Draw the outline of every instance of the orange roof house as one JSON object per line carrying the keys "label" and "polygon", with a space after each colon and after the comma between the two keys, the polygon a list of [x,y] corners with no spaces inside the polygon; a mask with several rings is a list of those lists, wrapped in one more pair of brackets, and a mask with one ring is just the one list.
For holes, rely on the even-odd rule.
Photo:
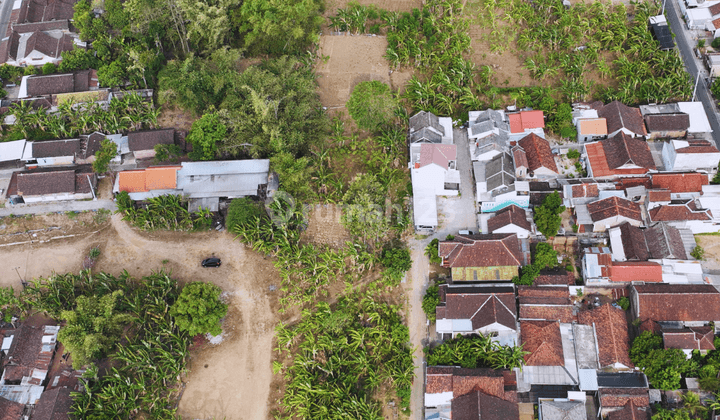
{"label": "orange roof house", "polygon": [[137,170],[123,171],[118,173],[118,182],[119,190],[130,193],[139,192],[147,192],[153,190],[158,190],[175,189],[177,186],[176,172],[182,167],[178,166],[164,166],[160,167],[152,167],[141,170]]}
{"label": "orange roof house", "polygon": [[613,262],[610,268],[610,280],[613,282],[622,282],[629,283],[633,281],[656,282],[662,282],[662,267],[659,263],[644,261],[638,262]]}
{"label": "orange roof house", "polygon": [[579,120],[579,134],[584,135],[606,136],[608,134],[607,129],[607,124],[605,118],[595,118],[591,119],[585,119]]}
{"label": "orange roof house", "polygon": [[516,134],[535,129],[542,129],[545,127],[543,111],[536,110],[534,111],[522,111],[518,113],[510,114],[508,116],[511,134]]}

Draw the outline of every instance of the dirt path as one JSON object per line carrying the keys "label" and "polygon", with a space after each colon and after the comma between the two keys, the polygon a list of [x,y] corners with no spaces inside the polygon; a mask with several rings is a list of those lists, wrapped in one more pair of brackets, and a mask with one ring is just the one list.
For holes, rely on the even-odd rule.
{"label": "dirt path", "polygon": [[429,258],[424,254],[424,250],[431,239],[420,240],[412,238],[409,242],[413,264],[408,279],[405,292],[408,299],[408,322],[411,344],[414,348],[415,368],[414,372],[415,378],[412,391],[411,406],[412,413],[410,418],[417,419],[422,418],[424,399],[424,370],[425,364],[423,348],[427,341],[427,319],[421,305],[423,297],[428,286],[429,276]]}
{"label": "dirt path", "polygon": [[[0,261],[6,262],[0,270],[0,286],[20,287],[19,275],[26,279],[52,275],[53,270],[60,273],[79,271],[84,257],[96,245],[102,250],[94,270],[117,275],[126,269],[132,276],[139,277],[162,268],[172,271],[172,276],[182,282],[198,280],[216,283],[226,292],[230,309],[224,325],[229,326],[223,343],[216,346],[208,345],[200,351],[191,353],[190,372],[186,378],[186,387],[178,410],[185,419],[267,419],[272,373],[272,342],[277,316],[277,299],[268,286],[278,284],[279,277],[271,261],[247,249],[226,232],[187,233],[171,232],[140,232],[122,222],[119,215],[114,215],[99,233],[44,243],[13,246],[0,248]],[[210,269],[200,267],[200,261],[211,255],[222,257],[222,267]]]}

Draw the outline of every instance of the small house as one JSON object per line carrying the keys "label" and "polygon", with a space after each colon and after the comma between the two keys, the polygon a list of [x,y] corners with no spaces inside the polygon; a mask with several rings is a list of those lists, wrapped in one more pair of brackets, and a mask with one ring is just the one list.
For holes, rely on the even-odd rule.
{"label": "small house", "polygon": [[614,101],[601,107],[597,110],[599,118],[605,118],[607,125],[608,137],[612,137],[622,132],[631,137],[637,137],[644,138],[647,134],[644,122],[639,108],[629,107],[618,101]]}
{"label": "small house", "polygon": [[642,213],[638,204],[629,200],[615,196],[590,203],[586,206],[593,224],[593,232],[603,232],[612,227],[627,222],[634,226],[640,226],[643,222]]}
{"label": "small house", "polygon": [[496,215],[488,219],[487,224],[488,228],[488,232],[493,234],[512,233],[516,234],[518,238],[528,238],[532,231],[532,226],[529,220],[525,209],[519,207],[513,204],[497,212]]}
{"label": "small house", "polygon": [[710,142],[706,140],[672,140],[663,144],[662,155],[663,163],[667,171],[701,171],[712,172],[716,171],[720,160],[720,151]]}
{"label": "small house", "polygon": [[451,273],[453,282],[491,281],[508,281],[518,275],[519,267],[526,265],[529,261],[529,256],[522,251],[520,242],[515,234],[477,234],[475,235],[456,235],[454,239],[440,242],[438,249],[439,255],[442,259],[442,266],[451,269]]}
{"label": "small house", "polygon": [[517,144],[524,151],[525,159],[527,163],[527,175],[531,177],[556,177],[559,171],[557,167],[548,141],[537,135],[532,133],[522,138]]}
{"label": "small house", "polygon": [[588,176],[596,178],[613,178],[621,176],[640,176],[657,169],[648,145],[644,140],[635,138],[618,129],[618,133],[605,140],[585,144],[585,157],[587,165]]}
{"label": "small house", "polygon": [[543,111],[537,110],[531,111],[522,111],[515,113],[507,114],[510,129],[510,133],[509,137],[510,141],[516,141],[532,133],[533,133],[540,137],[544,138],[544,130],[545,124]]}

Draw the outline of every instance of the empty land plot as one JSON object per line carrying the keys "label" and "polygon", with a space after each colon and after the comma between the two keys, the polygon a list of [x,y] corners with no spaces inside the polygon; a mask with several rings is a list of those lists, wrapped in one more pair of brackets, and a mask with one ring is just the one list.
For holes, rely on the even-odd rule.
{"label": "empty land plot", "polygon": [[532,79],[529,71],[523,67],[523,61],[515,51],[515,42],[512,38],[507,38],[505,48],[501,51],[497,52],[493,52],[490,43],[486,40],[492,30],[489,28],[483,28],[478,25],[474,24],[470,26],[469,34],[471,38],[472,54],[467,58],[479,67],[487,65],[491,68],[492,72],[491,80],[493,85],[501,87],[523,87],[540,85],[537,81]]}
{"label": "empty land plot", "polygon": [[318,245],[328,245],[336,247],[340,247],[344,246],[346,242],[352,239],[349,233],[341,223],[341,216],[342,212],[340,207],[333,204],[327,204],[325,205],[318,205],[314,206],[309,215],[309,219],[308,228],[303,232],[301,240],[304,242],[309,242]]}

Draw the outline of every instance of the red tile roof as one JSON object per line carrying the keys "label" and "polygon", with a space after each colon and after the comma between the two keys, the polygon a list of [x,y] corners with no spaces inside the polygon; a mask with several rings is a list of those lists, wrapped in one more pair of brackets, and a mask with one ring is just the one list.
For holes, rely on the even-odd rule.
{"label": "red tile roof", "polygon": [[[719,151],[713,144],[706,140],[687,140],[688,146],[675,149],[676,153],[692,154],[697,153],[718,153]],[[720,3],[717,4],[720,5]]]}
{"label": "red tile roof", "polygon": [[567,285],[575,285],[575,277],[572,272],[564,272],[560,274],[548,274],[544,275],[542,274],[537,277],[534,282],[534,285],[539,286]]}
{"label": "red tile roof", "polygon": [[586,144],[585,148],[592,171],[593,176],[599,177],[644,174],[656,168],[652,155],[646,142],[642,140],[636,139],[621,133],[611,138],[596,142]]}
{"label": "red tile roof", "polygon": [[612,366],[619,363],[628,367],[634,367],[630,359],[629,354],[630,342],[628,328],[624,311],[614,307],[610,304],[606,304],[596,309],[583,311],[578,314],[578,322],[587,325],[594,325],[597,339],[597,343],[599,354],[599,360],[601,368]]}
{"label": "red tile roof", "polygon": [[680,329],[662,329],[662,336],[665,349],[709,350],[715,350],[714,341],[714,330],[710,327],[692,327]]}
{"label": "red tile roof", "polygon": [[708,8],[712,16],[714,16],[720,14],[720,3],[717,3],[712,5]]}
{"label": "red tile roof", "polygon": [[[503,293],[490,293],[484,292],[473,293],[473,287],[444,287],[444,319],[470,319],[475,330],[497,323],[514,330],[516,329],[516,311],[515,294],[511,292]],[[482,288],[483,292],[487,288]]]}
{"label": "red tile roof", "polygon": [[36,406],[32,419],[35,420],[65,420],[69,419],[68,414],[70,411],[73,401],[72,397],[70,396],[71,390],[67,388],[57,388],[43,392]]}
{"label": "red tile roof", "polygon": [[152,167],[140,170],[133,170],[123,171],[118,173],[118,183],[120,191],[133,192],[145,192],[153,190],[168,189],[175,189],[177,180],[177,172],[182,166],[164,166],[160,167]]}
{"label": "red tile roof", "polygon": [[697,210],[694,204],[690,205],[691,202],[686,204],[671,204],[661,205],[653,208],[648,211],[650,218],[652,222],[665,221],[701,220],[713,220],[709,210]]}
{"label": "red tile roof", "polygon": [[520,321],[521,335],[521,339],[523,346],[523,350],[530,353],[524,356],[526,366],[564,366],[564,360],[559,321]]}
{"label": "red tile roof", "polygon": [[499,398],[491,396],[479,391],[474,391],[465,395],[453,399],[451,403],[452,420],[519,420],[519,407],[517,403],[513,402],[509,402]]}
{"label": "red tile roof", "polygon": [[0,420],[20,420],[24,411],[25,405],[0,397]]}
{"label": "red tile roof", "polygon": [[648,202],[667,202],[671,201],[671,191],[667,189],[659,189],[655,190],[651,190],[647,191],[648,195]]}
{"label": "red tile roof", "polygon": [[594,118],[592,119],[583,119],[579,121],[579,133],[582,135],[608,135],[607,126],[607,121],[603,118]]}
{"label": "red tile roof", "polygon": [[478,235],[456,235],[452,241],[441,241],[439,245],[439,256],[444,257],[443,266],[448,267],[487,267],[510,266],[522,266],[524,261],[517,236],[513,234],[482,234]]}
{"label": "red tile roof", "polygon": [[700,321],[704,322],[715,321],[720,321],[720,292],[712,286],[707,284],[647,284],[632,286],[632,290],[637,296],[638,306],[636,310],[641,321],[649,319],[655,321],[680,321],[687,322]]}
{"label": "red tile roof", "polygon": [[684,113],[677,113],[673,114],[649,114],[644,117],[648,132],[684,132],[689,128],[690,124],[689,115]]}
{"label": "red tile roof", "polygon": [[594,183],[590,184],[591,183],[584,183],[577,185],[572,185],[571,188],[573,198],[594,197],[599,197],[599,192],[598,185]]}
{"label": "red tile roof", "polygon": [[529,167],[529,163],[527,158],[526,153],[523,148],[515,146],[512,150],[514,166],[517,168],[523,167],[527,168]]}
{"label": "red tile roof", "polygon": [[702,186],[709,184],[708,176],[706,174],[698,173],[665,173],[661,174],[652,174],[652,188],[657,189],[666,189],[674,193],[702,192]]}
{"label": "red tile roof", "polygon": [[517,384],[515,373],[509,370],[479,369],[471,369],[456,367],[427,366],[426,371],[426,393],[433,394],[447,392],[452,392],[454,398],[467,394],[474,391],[478,391],[512,402],[517,402],[516,388]]}
{"label": "red tile roof", "polygon": [[577,317],[573,312],[573,305],[544,305],[522,304],[521,303],[519,317],[523,320],[537,320],[558,321],[564,323],[571,323],[577,321]]}
{"label": "red tile roof", "polygon": [[658,282],[662,282],[662,267],[659,263],[644,261],[640,261],[636,262],[613,262],[610,268],[610,281],[629,283],[633,281]]}
{"label": "red tile roof", "polygon": [[515,134],[524,132],[526,130],[545,127],[543,111],[536,110],[534,111],[522,111],[518,113],[510,114],[508,116],[511,133]]}
{"label": "red tile roof", "polygon": [[631,400],[636,406],[643,407],[649,407],[649,396],[648,389],[638,388],[600,388],[598,392],[601,406],[606,408],[613,407],[623,407]]}
{"label": "red tile roof", "polygon": [[533,133],[531,133],[518,142],[519,146],[523,148],[525,152],[529,166],[528,167],[529,171],[535,171],[541,168],[543,168],[559,173],[548,141],[540,137]]}
{"label": "red tile roof", "polygon": [[501,228],[512,224],[513,225],[518,226],[529,231],[531,230],[531,225],[527,218],[526,211],[516,205],[512,205],[500,211],[493,217],[487,220],[489,233],[492,233]]}
{"label": "red tile roof", "polygon": [[649,406],[639,406],[635,404],[633,400],[629,400],[621,410],[612,411],[608,413],[607,420],[651,420],[652,411]]}
{"label": "red tile roof", "polygon": [[608,198],[590,203],[587,206],[588,210],[593,221],[598,222],[616,216],[621,216],[638,221],[642,221],[641,211],[639,205],[629,200],[614,196]]}

